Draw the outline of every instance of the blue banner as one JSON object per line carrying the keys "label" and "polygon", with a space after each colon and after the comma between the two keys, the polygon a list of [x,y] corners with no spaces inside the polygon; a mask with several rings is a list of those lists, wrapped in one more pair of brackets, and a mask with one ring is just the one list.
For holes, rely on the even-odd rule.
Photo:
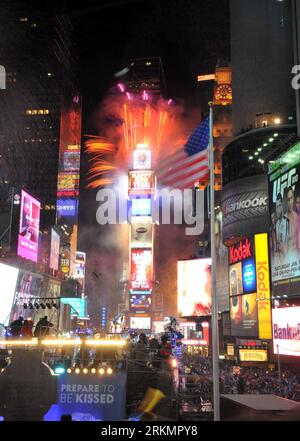
{"label": "blue banner", "polygon": [[59,391],[58,404],[52,405],[49,411],[44,417],[44,421],[60,421],[62,415],[68,414],[72,416],[72,421],[118,421],[125,418],[126,395],[126,380],[127,376],[125,372],[120,372],[116,374],[102,376],[95,374],[94,375],[88,374],[64,374],[59,377]]}

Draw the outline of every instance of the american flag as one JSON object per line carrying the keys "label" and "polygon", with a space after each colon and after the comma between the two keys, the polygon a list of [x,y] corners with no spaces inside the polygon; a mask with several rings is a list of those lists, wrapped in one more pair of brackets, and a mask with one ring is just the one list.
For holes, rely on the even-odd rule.
{"label": "american flag", "polygon": [[173,155],[166,158],[160,163],[159,170],[157,174],[158,184],[160,186],[170,187],[180,189],[185,189],[192,188],[196,181],[207,179],[209,174],[208,157],[209,131],[209,119],[208,117],[194,130],[184,147]]}

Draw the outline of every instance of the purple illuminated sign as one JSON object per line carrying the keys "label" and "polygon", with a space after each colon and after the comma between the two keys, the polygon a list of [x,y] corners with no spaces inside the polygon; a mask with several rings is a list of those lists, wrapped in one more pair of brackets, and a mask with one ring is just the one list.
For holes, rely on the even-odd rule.
{"label": "purple illuminated sign", "polygon": [[17,254],[20,256],[35,262],[37,262],[38,256],[39,223],[40,221],[40,202],[23,190],[22,189],[21,195],[20,220],[18,242],[18,247]]}

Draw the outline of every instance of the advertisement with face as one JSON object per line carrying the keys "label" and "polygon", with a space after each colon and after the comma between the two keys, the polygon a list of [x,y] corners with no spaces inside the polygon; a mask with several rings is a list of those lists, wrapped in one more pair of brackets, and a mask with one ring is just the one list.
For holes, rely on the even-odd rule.
{"label": "advertisement with face", "polygon": [[211,314],[211,261],[210,257],[205,259],[199,259],[179,261],[177,263],[177,281],[178,303],[178,313],[180,317],[197,316],[203,316]]}
{"label": "advertisement with face", "polygon": [[287,294],[294,294],[299,292],[300,284],[300,142],[285,153],[275,161],[269,165],[269,174],[270,234],[271,270],[274,295]]}
{"label": "advertisement with face", "polygon": [[39,234],[40,212],[40,202],[23,190],[22,189],[21,194],[20,219],[19,231],[18,244],[18,248],[17,253],[18,255],[34,262],[37,262],[38,258],[38,246]]}
{"label": "advertisement with face", "polygon": [[273,350],[274,354],[278,354],[292,356],[300,357],[300,306],[292,307],[276,308],[272,310],[273,336]]}

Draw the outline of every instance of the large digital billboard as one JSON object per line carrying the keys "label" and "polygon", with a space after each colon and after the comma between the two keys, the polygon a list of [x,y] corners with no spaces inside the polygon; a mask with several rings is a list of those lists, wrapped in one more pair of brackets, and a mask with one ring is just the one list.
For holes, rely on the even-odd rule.
{"label": "large digital billboard", "polygon": [[130,290],[152,290],[152,272],[153,260],[152,249],[131,249],[131,260],[130,283]]}
{"label": "large digital billboard", "polygon": [[241,362],[267,362],[268,360],[268,353],[266,349],[244,349],[240,348],[239,351],[239,357]]}
{"label": "large digital billboard", "polygon": [[27,193],[26,191],[22,190],[21,193],[20,218],[17,254],[20,256],[37,263],[38,257],[39,226],[40,220],[40,202],[36,199]]}
{"label": "large digital billboard", "polygon": [[177,281],[178,303],[178,312],[180,317],[195,316],[203,316],[211,314],[211,261],[210,257],[205,259],[200,259],[177,261]]}
{"label": "large digital billboard", "polygon": [[224,186],[222,192],[222,200],[221,202],[223,218],[223,238],[225,243],[229,243],[234,237],[234,239],[267,231],[268,225],[268,188],[267,177],[264,175],[258,175],[240,179]]}
{"label": "large digital billboard", "polygon": [[[254,236],[254,238],[245,238],[229,248],[229,282],[230,304],[231,330],[231,334],[235,336],[257,336],[262,339],[272,339],[271,326],[270,282],[269,277],[268,238],[267,233],[262,233]],[[253,305],[252,312],[247,314],[247,306]]]}
{"label": "large digital billboard", "polygon": [[299,142],[275,161],[269,164],[269,190],[270,238],[271,276],[272,276],[273,290],[273,295],[289,295],[298,294],[300,289],[300,144]]}
{"label": "large digital billboard", "polygon": [[14,298],[19,269],[14,267],[0,263],[0,279],[1,283],[0,298],[0,324],[7,326],[9,324],[10,316]]}
{"label": "large digital billboard", "polygon": [[146,310],[150,308],[152,302],[152,298],[151,294],[130,294],[129,301],[129,305],[131,310],[140,311]]}
{"label": "large digital billboard", "polygon": [[300,357],[300,306],[295,307],[290,307],[276,308],[272,310],[273,341],[273,350],[274,354],[277,354]]}
{"label": "large digital billboard", "polygon": [[59,266],[59,259],[60,241],[60,237],[58,233],[56,232],[54,228],[51,228],[51,236],[50,255],[50,263],[49,265],[50,269],[57,271]]}

